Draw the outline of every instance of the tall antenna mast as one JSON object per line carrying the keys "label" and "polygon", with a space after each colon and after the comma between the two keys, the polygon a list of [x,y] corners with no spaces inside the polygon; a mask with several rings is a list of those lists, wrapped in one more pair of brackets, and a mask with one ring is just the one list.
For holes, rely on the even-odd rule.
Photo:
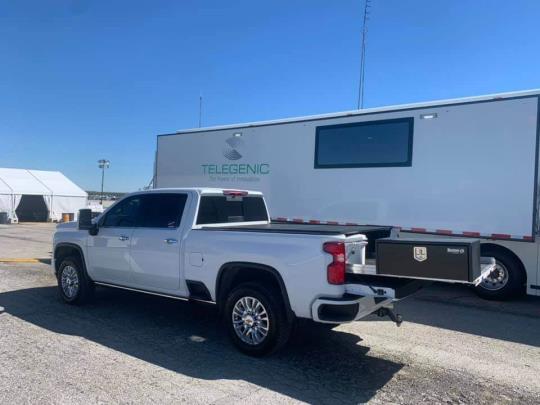
{"label": "tall antenna mast", "polygon": [[367,28],[367,24],[369,12],[370,4],[370,0],[365,0],[364,12],[363,19],[362,36],[361,45],[361,52],[360,75],[359,80],[358,101],[357,108],[359,109],[363,108],[364,102],[364,90],[365,68],[366,44]]}
{"label": "tall antenna mast", "polygon": [[199,129],[201,127],[202,119],[202,93],[200,93],[199,98],[199,120],[198,125]]}

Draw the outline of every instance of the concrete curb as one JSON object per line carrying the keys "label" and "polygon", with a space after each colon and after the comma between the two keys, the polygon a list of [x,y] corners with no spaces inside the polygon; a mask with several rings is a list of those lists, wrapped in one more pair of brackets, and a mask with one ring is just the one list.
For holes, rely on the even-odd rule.
{"label": "concrete curb", "polygon": [[51,259],[49,258],[0,258],[0,263],[42,263],[49,264],[51,263]]}

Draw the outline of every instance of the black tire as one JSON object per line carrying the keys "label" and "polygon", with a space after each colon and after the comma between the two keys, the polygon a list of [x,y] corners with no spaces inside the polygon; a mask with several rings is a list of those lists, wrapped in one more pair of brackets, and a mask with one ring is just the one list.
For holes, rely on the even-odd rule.
{"label": "black tire", "polygon": [[[86,303],[93,297],[94,289],[94,284],[88,276],[79,258],[75,256],[70,256],[63,259],[59,265],[57,278],[59,293],[63,301],[69,304],[78,305]],[[72,289],[68,288],[71,286],[75,288]]]}
{"label": "black tire", "polygon": [[[288,342],[293,328],[294,322],[287,318],[285,307],[280,294],[276,291],[270,290],[256,283],[244,283],[233,289],[229,294],[224,305],[223,318],[230,338],[235,346],[242,352],[248,355],[258,357],[270,354],[279,350]],[[234,326],[233,317],[234,308],[241,299],[250,297],[259,301],[262,305],[267,314],[268,324],[267,322],[268,330],[266,336],[259,342],[248,343],[241,338]]]}
{"label": "black tire", "polygon": [[475,288],[476,293],[482,298],[490,300],[506,300],[524,294],[524,278],[521,264],[514,256],[503,250],[487,246],[482,246],[481,251],[482,256],[495,258],[498,267],[496,272],[493,277],[487,279]]}

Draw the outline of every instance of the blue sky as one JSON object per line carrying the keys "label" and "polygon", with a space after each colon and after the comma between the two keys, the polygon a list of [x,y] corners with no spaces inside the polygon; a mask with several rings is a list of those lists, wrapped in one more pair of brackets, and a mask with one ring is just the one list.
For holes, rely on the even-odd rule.
{"label": "blue sky", "polygon": [[[106,178],[106,190],[133,191],[147,184],[151,178],[157,134],[198,126],[198,93],[203,95],[203,126],[262,120],[347,110],[356,108],[363,1],[136,1],[17,0],[0,2],[0,167],[17,167],[62,171],[85,189],[99,189],[100,177],[96,161],[104,156],[112,162]],[[367,107],[535,88],[540,87],[540,1],[372,0],[367,47],[365,101]]]}

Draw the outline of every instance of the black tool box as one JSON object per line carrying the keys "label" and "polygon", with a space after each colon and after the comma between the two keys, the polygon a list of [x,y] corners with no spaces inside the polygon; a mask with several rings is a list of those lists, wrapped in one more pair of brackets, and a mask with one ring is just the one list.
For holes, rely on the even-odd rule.
{"label": "black tool box", "polygon": [[480,254],[480,241],[476,239],[446,239],[430,240],[381,238],[376,241],[376,273],[380,275],[450,281],[471,283],[481,275]]}

